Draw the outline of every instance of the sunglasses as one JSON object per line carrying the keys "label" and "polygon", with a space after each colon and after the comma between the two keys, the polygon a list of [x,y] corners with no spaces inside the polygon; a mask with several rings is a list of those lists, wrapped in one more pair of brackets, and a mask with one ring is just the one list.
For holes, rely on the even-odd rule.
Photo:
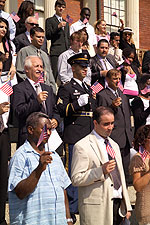
{"label": "sunglasses", "polygon": [[127,36],[131,36],[131,33],[124,33],[126,37]]}
{"label": "sunglasses", "polygon": [[31,23],[27,23],[30,24],[32,26],[38,27],[39,25],[40,24]]}

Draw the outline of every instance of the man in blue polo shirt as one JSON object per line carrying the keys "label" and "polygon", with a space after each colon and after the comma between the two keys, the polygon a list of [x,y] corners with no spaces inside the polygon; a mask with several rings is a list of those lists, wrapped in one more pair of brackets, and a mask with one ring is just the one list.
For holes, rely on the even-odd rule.
{"label": "man in blue polo shirt", "polygon": [[[18,225],[24,224],[37,225],[65,225],[67,224],[72,225],[72,220],[70,216],[67,197],[65,189],[71,184],[70,180],[64,168],[61,160],[56,152],[49,152],[47,144],[48,139],[51,133],[51,123],[48,116],[40,112],[33,112],[28,118],[26,122],[28,134],[28,138],[24,144],[17,150],[12,159],[10,163],[10,171],[8,189],[9,193],[9,197],[10,223]],[[47,130],[47,137],[41,138],[41,134],[44,129],[45,126]],[[38,146],[39,139],[41,140],[41,144]]]}

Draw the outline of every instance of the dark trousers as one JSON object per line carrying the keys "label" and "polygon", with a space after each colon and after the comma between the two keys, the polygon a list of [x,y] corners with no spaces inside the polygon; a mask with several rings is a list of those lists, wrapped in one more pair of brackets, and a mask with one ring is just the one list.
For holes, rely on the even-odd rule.
{"label": "dark trousers", "polygon": [[52,69],[53,74],[55,81],[57,80],[58,72],[57,65],[58,67],[58,56],[50,56],[51,67]]}
{"label": "dark trousers", "polygon": [[121,201],[122,200],[117,198],[113,200],[113,225],[120,225],[123,219],[119,214],[119,210],[121,202]]}
{"label": "dark trousers", "polygon": [[0,225],[5,224],[6,224],[5,217],[5,207],[7,195],[7,186],[8,168],[8,158],[10,151],[10,145],[8,132],[9,131],[5,130],[0,134]]}
{"label": "dark trousers", "polygon": [[122,160],[124,170],[126,182],[127,186],[133,185],[132,184],[132,177],[133,176],[129,175],[129,171],[130,157],[130,146],[128,141],[127,140],[126,145],[124,148],[120,148]]}
{"label": "dark trousers", "polygon": [[[78,213],[78,188],[73,186],[72,184],[66,189],[69,203],[70,213]],[[75,145],[71,144],[66,144],[64,145],[65,153],[65,168],[70,178],[71,178],[71,163],[72,161],[73,147]]]}

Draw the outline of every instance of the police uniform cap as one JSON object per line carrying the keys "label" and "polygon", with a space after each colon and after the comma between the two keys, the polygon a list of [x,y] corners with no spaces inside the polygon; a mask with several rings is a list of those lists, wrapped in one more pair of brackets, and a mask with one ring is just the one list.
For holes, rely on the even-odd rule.
{"label": "police uniform cap", "polygon": [[76,64],[87,67],[89,63],[89,56],[90,58],[89,54],[85,53],[78,53],[80,54],[76,54],[71,57],[67,60],[68,64],[70,64],[72,66],[74,64]]}

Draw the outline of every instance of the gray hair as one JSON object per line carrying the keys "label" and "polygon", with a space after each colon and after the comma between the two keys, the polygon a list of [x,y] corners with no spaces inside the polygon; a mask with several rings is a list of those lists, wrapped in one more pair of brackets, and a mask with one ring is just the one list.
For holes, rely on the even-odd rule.
{"label": "gray hair", "polygon": [[34,128],[36,128],[38,126],[40,118],[45,118],[49,120],[49,116],[41,112],[34,112],[32,113],[28,116],[28,117],[26,121],[26,128],[28,128],[30,126]]}
{"label": "gray hair", "polygon": [[25,58],[24,66],[24,70],[26,68],[31,68],[32,66],[32,60],[33,58],[37,58],[41,60],[42,62],[42,59],[36,55],[31,55],[33,56],[29,56]]}
{"label": "gray hair", "polygon": [[26,18],[25,23],[26,24],[30,22],[31,21],[29,20],[33,18],[37,20],[38,23],[38,21],[34,16],[30,16]]}

